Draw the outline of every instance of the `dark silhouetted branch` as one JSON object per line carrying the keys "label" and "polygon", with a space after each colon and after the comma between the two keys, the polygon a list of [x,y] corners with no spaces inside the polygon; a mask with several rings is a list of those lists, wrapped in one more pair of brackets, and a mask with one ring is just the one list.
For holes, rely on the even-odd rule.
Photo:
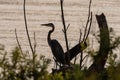
{"label": "dark silhouetted branch", "polygon": [[37,47],[36,39],[36,35],[34,31],[34,53],[36,53],[36,45]]}
{"label": "dark silhouetted branch", "polygon": [[24,57],[24,55],[20,44],[17,34],[17,30],[15,28],[15,34],[17,43],[19,48],[21,52],[23,57]]}
{"label": "dark silhouetted branch", "polygon": [[81,41],[82,33],[80,28],[80,32],[79,41],[80,44]]}
{"label": "dark silhouetted branch", "polygon": [[[80,33],[80,36],[79,43],[69,50],[70,55],[69,53],[70,59],[71,60],[75,57],[81,52],[80,59],[81,59],[80,62],[81,65],[83,61],[82,57],[83,59],[83,53],[82,52],[84,49],[83,50],[81,44],[85,45],[83,46],[87,46],[87,45],[86,41],[89,35],[91,27],[92,21],[92,12],[90,11],[91,9],[90,10],[91,6],[91,2],[93,1],[90,0],[89,5],[88,18],[85,29],[84,33],[83,40],[80,40],[81,38],[82,33]],[[65,52],[65,56],[67,57],[67,52]],[[87,30],[88,28],[88,32]],[[66,58],[66,60],[67,60],[67,59]]]}
{"label": "dark silhouetted branch", "polygon": [[69,24],[67,28],[66,27],[64,16],[63,4],[63,0],[60,0],[61,8],[61,16],[64,29],[63,31],[64,33],[66,45],[67,52],[67,56],[66,56],[68,60],[67,59],[67,64],[70,64],[70,60],[69,55],[70,57],[69,50],[68,42],[67,35],[67,30],[69,26]]}
{"label": "dark silhouetted branch", "polygon": [[33,54],[34,54],[34,50],[32,46],[31,41],[29,34],[27,23],[26,14],[25,3],[26,5],[26,0],[24,0],[23,8],[24,12],[24,16],[25,26],[28,38],[29,43],[32,53]]}
{"label": "dark silhouetted branch", "polygon": [[[88,17],[85,28],[83,40],[84,42],[87,37],[86,36],[87,33],[87,29],[89,22],[91,23],[90,20],[91,22],[90,18],[92,18],[91,7],[92,0],[90,0],[89,4]],[[90,27],[90,26],[89,25],[89,27]]]}
{"label": "dark silhouetted branch", "polygon": [[80,65],[79,63],[80,66],[80,70],[82,68],[83,56],[83,51],[81,51],[80,58]]}
{"label": "dark silhouetted branch", "polygon": [[91,17],[89,22],[90,22],[87,34],[85,39],[83,40],[86,41],[90,32],[92,21],[92,11],[91,13]]}

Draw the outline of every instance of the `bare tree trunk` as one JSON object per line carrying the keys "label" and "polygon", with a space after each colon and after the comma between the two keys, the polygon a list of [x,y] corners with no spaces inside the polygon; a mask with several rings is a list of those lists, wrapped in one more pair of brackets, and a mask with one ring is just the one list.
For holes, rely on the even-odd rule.
{"label": "bare tree trunk", "polygon": [[[70,56],[70,60],[71,60],[75,57],[82,51],[81,48],[80,43],[78,43],[78,44],[74,46],[74,47],[69,50]],[[65,57],[67,62],[67,54],[68,56],[67,52],[65,52]]]}
{"label": "bare tree trunk", "polygon": [[96,15],[96,17],[98,24],[100,32],[100,48],[98,53],[99,54],[94,57],[94,61],[92,65],[89,67],[89,71],[91,72],[95,71],[93,72],[100,72],[104,70],[104,68],[106,61],[107,60],[110,48],[110,44],[109,33],[108,27],[105,15],[103,13],[100,15]]}

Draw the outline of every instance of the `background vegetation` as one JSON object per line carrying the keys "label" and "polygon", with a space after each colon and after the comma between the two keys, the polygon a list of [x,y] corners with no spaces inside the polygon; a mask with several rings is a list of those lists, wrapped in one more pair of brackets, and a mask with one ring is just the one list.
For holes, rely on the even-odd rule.
{"label": "background vegetation", "polygon": [[[7,53],[4,49],[4,48],[5,47],[1,48],[0,55],[1,56],[0,61],[0,80],[89,80],[120,80],[120,64],[117,60],[116,62],[117,55],[119,55],[119,53],[115,54],[114,51],[115,50],[118,48],[119,48],[120,41],[120,37],[116,37],[114,34],[113,30],[110,30],[110,34],[111,34],[110,38],[111,42],[111,48],[109,56],[107,62],[108,65],[102,72],[98,73],[94,73],[94,72],[89,75],[86,67],[82,67],[82,69],[81,69],[79,64],[74,64],[72,65],[72,69],[69,69],[64,72],[63,71],[57,72],[53,74],[46,70],[51,62],[51,60],[46,58],[42,54],[41,56],[37,56],[37,53],[34,53],[34,55],[30,55],[30,54],[26,52],[27,53],[22,53],[22,51],[17,46],[13,51],[12,49],[11,53]],[[89,48],[88,53],[92,56],[90,57],[94,57],[93,55],[98,51],[91,51]],[[97,37],[98,40],[99,36],[99,34]]]}

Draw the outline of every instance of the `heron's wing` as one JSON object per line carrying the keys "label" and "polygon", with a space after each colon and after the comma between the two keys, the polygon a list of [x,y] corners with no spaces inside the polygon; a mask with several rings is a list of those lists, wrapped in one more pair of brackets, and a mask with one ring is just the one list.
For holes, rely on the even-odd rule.
{"label": "heron's wing", "polygon": [[54,56],[55,56],[56,60],[57,60],[62,63],[65,64],[65,57],[64,52],[62,47],[57,40],[52,40],[51,48]]}

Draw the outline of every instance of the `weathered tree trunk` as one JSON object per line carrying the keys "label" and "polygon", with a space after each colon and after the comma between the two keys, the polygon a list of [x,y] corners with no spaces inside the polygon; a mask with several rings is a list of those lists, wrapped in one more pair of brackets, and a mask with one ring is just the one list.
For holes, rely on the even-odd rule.
{"label": "weathered tree trunk", "polygon": [[109,32],[107,23],[105,15],[103,13],[100,15],[96,15],[96,17],[98,24],[100,32],[100,48],[98,53],[99,54],[94,57],[94,61],[92,65],[89,67],[89,71],[91,72],[95,71],[93,72],[100,72],[104,70],[104,68],[106,61],[108,57],[110,46]]}
{"label": "weathered tree trunk", "polygon": [[[84,43],[82,43],[83,44],[85,48],[82,48],[81,44],[81,43],[79,43],[69,50],[69,55],[70,53],[69,57],[71,61],[73,58],[74,58],[82,51],[86,48],[87,48],[87,45],[85,41]],[[67,52],[65,52],[65,56],[66,62],[68,60],[67,57],[68,53],[67,55]]]}
{"label": "weathered tree trunk", "polygon": [[[69,54],[70,58],[69,56],[70,60],[71,60],[77,55],[81,52],[81,47],[79,42],[78,44],[74,46],[74,47],[69,50],[69,52],[70,56]],[[68,56],[67,52],[65,52],[65,57],[67,62],[67,54]]]}

